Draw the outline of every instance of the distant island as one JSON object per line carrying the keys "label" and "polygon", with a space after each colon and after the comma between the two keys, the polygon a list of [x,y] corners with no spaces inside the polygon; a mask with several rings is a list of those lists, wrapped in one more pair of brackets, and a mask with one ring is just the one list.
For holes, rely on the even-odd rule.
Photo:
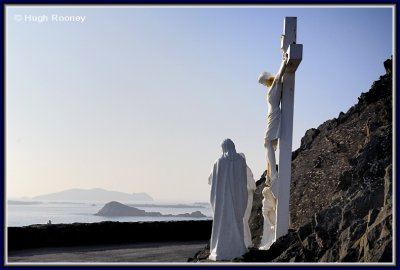
{"label": "distant island", "polygon": [[149,207],[166,208],[207,208],[203,205],[198,205],[180,204],[127,204],[128,206],[135,207]]}
{"label": "distant island", "polygon": [[58,192],[37,196],[32,198],[33,200],[54,201],[113,201],[115,200],[128,202],[153,201],[155,200],[152,197],[146,193],[133,193],[131,194],[122,192],[114,191],[110,191],[99,188],[94,188],[92,189],[69,189],[64,191]]}
{"label": "distant island", "polygon": [[113,217],[117,216],[121,217],[122,216],[140,216],[161,217],[184,217],[201,218],[206,216],[199,211],[194,211],[196,212],[174,215],[170,214],[164,215],[159,212],[147,212],[143,210],[123,204],[116,201],[112,201],[106,204],[105,204],[103,208],[98,211],[95,215],[100,216],[109,216],[107,217],[113,216]]}

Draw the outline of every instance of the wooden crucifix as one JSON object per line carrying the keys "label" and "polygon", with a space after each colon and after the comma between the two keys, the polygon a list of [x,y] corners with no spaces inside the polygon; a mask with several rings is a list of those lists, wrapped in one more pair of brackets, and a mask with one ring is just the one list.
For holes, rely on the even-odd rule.
{"label": "wooden crucifix", "polygon": [[286,66],[282,79],[281,117],[281,129],[279,145],[279,178],[277,184],[276,227],[276,239],[288,233],[290,216],[289,209],[291,172],[292,148],[293,123],[294,101],[295,79],[295,72],[302,59],[303,44],[296,44],[297,26],[297,17],[285,17],[284,24],[284,32],[281,38],[281,48]]}

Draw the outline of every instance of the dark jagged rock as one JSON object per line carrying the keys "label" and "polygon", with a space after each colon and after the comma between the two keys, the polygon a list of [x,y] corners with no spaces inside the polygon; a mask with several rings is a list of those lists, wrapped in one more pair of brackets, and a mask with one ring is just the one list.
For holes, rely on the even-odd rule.
{"label": "dark jagged rock", "polygon": [[386,69],[386,74],[388,74],[392,73],[392,56],[391,59],[387,59],[384,63],[385,71]]}
{"label": "dark jagged rock", "polygon": [[204,249],[200,250],[195,254],[193,258],[188,258],[188,262],[201,261],[208,261],[208,258],[210,254],[209,251],[210,247],[210,243],[208,243]]}
{"label": "dark jagged rock", "polygon": [[[384,62],[387,74],[380,77],[367,93],[362,93],[357,104],[351,107],[346,113],[340,112],[339,117],[326,121],[317,128],[308,130],[302,140],[300,148],[292,153],[292,172],[290,206],[290,232],[277,240],[268,251],[258,250],[263,231],[262,198],[261,192],[265,185],[265,172],[257,183],[250,220],[250,225],[254,247],[242,257],[234,260],[248,262],[392,262],[392,206],[393,202],[392,189],[392,83],[391,62]],[[207,252],[206,248],[201,254],[204,258]],[[192,261],[203,261],[199,256]]]}
{"label": "dark jagged rock", "polygon": [[304,150],[306,149],[310,149],[312,143],[316,136],[320,133],[319,129],[318,129],[310,128],[312,129],[307,130],[305,135],[301,140],[301,144],[300,149]]}

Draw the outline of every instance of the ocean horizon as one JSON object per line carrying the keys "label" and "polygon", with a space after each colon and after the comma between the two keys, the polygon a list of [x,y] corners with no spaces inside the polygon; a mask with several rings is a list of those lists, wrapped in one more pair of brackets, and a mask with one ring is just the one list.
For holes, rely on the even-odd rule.
{"label": "ocean horizon", "polygon": [[164,215],[169,214],[177,215],[199,211],[206,216],[202,218],[184,217],[159,217],[139,216],[135,217],[125,216],[118,217],[98,216],[94,215],[108,202],[90,201],[40,201],[18,200],[15,199],[7,201],[6,221],[7,227],[18,227],[39,224],[47,224],[50,220],[52,224],[92,223],[105,221],[126,222],[163,221],[196,220],[206,220],[212,218],[212,211],[210,205],[204,202],[196,202],[192,203],[184,202],[159,202],[155,201],[145,202],[120,202],[122,203],[149,212],[159,212]]}

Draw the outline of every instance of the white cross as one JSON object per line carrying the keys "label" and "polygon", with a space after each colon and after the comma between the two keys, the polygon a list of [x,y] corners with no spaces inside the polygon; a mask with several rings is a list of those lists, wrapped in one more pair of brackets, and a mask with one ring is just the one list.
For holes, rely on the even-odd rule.
{"label": "white cross", "polygon": [[303,48],[302,44],[296,44],[297,24],[297,17],[285,17],[284,24],[284,32],[281,39],[281,48],[286,58],[286,66],[282,80],[283,84],[282,88],[281,111],[281,129],[279,147],[279,177],[277,191],[277,206],[276,227],[276,239],[288,233],[289,225],[289,205],[290,193],[291,171],[292,146],[293,124],[294,97],[295,81],[295,72],[301,61]]}

